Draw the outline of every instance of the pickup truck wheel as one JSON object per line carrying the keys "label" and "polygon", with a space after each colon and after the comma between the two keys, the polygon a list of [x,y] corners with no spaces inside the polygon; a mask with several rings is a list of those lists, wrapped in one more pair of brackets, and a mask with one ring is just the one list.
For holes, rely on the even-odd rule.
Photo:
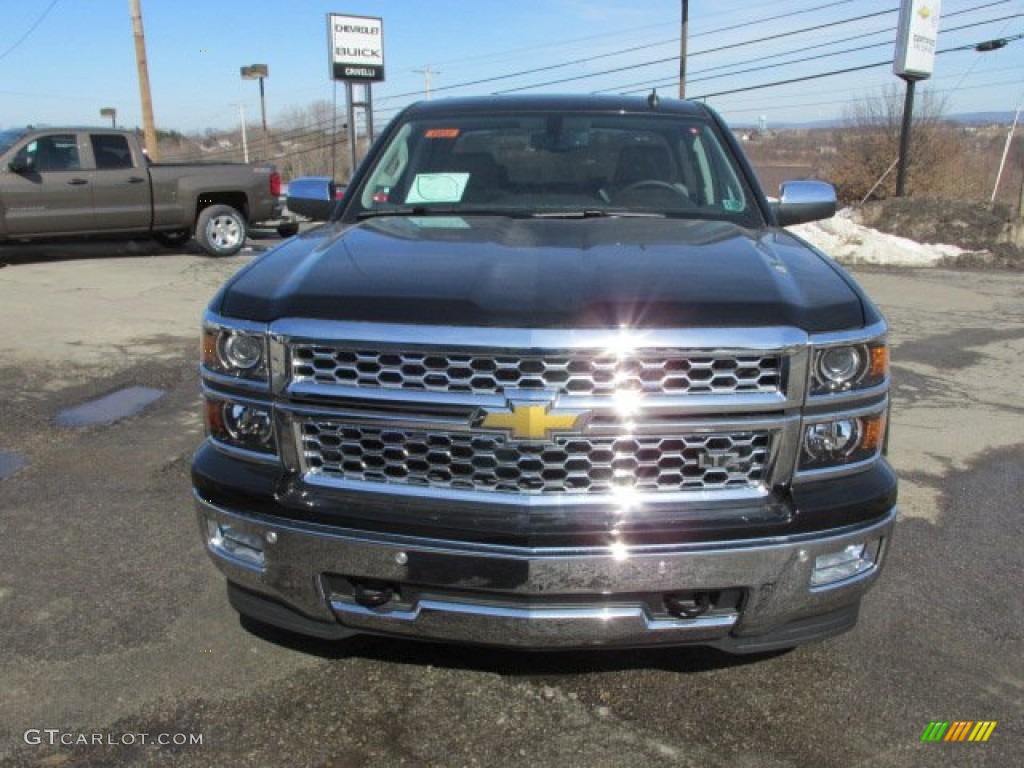
{"label": "pickup truck wheel", "polygon": [[278,225],[276,230],[279,236],[283,238],[289,238],[297,234],[299,230],[299,222],[286,222]]}
{"label": "pickup truck wheel", "polygon": [[202,210],[197,219],[195,238],[204,251],[213,256],[230,256],[240,251],[245,242],[247,234],[247,221],[240,211],[226,205],[212,205]]}
{"label": "pickup truck wheel", "polygon": [[181,230],[179,231],[166,231],[153,233],[154,239],[159,243],[164,246],[173,248],[183,246],[191,237],[191,233],[187,230]]}

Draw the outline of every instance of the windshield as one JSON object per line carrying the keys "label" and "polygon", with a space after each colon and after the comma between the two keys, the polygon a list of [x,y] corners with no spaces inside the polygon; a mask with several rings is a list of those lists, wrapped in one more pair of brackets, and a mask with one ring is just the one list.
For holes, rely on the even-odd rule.
{"label": "windshield", "polygon": [[346,216],[360,216],[443,213],[492,213],[515,216],[670,216],[732,220],[741,225],[756,226],[762,221],[753,197],[729,152],[724,149],[712,121],[678,115],[622,113],[530,113],[520,114],[470,115],[411,120],[400,127],[380,153],[346,212]]}
{"label": "windshield", "polygon": [[4,153],[16,143],[21,137],[28,132],[24,129],[14,129],[10,130],[0,130],[0,154]]}

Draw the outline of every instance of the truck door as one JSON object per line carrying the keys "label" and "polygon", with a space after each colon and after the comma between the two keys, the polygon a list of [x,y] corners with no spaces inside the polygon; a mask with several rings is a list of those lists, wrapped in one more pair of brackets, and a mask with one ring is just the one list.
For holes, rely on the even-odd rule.
{"label": "truck door", "polygon": [[89,145],[93,156],[95,170],[92,174],[93,196],[98,228],[125,232],[133,230],[147,231],[151,224],[151,195],[149,174],[140,158],[134,158],[127,136],[111,133],[89,133]]}
{"label": "truck door", "polygon": [[35,136],[27,141],[16,153],[2,177],[2,194],[5,207],[6,235],[11,236],[71,233],[93,229],[93,207],[91,173],[83,169],[78,144],[78,136],[74,133],[56,133]]}

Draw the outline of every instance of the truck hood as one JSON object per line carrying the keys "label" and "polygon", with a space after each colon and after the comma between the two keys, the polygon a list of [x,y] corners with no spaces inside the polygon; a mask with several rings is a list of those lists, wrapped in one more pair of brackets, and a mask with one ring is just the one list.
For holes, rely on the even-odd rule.
{"label": "truck hood", "polygon": [[379,217],[354,225],[321,228],[289,241],[250,264],[226,286],[211,307],[222,315],[264,322],[290,317],[353,321],[519,328],[701,327],[793,326],[811,333],[864,326],[867,305],[850,279],[837,266],[783,229],[751,231],[723,222],[644,218],[516,219],[494,216],[432,217]]}

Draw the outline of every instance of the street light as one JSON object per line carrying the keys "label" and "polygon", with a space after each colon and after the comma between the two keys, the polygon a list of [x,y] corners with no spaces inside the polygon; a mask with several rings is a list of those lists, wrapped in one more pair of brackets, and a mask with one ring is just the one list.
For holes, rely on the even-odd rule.
{"label": "street light", "polygon": [[262,126],[264,141],[264,159],[268,159],[269,153],[268,134],[266,114],[265,100],[264,79],[269,76],[269,69],[268,65],[262,64],[255,64],[239,68],[242,79],[255,79],[259,81],[261,109]]}
{"label": "street light", "polygon": [[101,108],[100,113],[101,117],[110,118],[111,124],[112,127],[116,128],[116,109],[108,107],[106,108]]}

